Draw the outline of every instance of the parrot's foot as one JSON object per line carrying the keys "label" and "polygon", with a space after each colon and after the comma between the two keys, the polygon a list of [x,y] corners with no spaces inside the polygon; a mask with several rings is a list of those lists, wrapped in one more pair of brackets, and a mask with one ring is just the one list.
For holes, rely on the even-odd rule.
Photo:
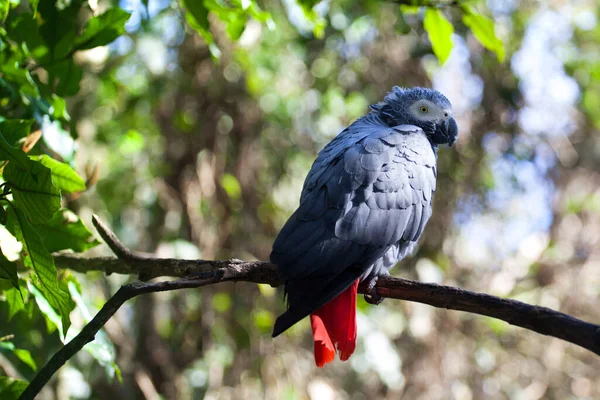
{"label": "parrot's foot", "polygon": [[367,291],[369,292],[364,295],[364,298],[366,302],[373,305],[377,305],[381,303],[382,302],[384,298],[378,294],[377,295],[375,287],[378,279],[378,277],[377,276],[371,278],[370,279],[367,285]]}

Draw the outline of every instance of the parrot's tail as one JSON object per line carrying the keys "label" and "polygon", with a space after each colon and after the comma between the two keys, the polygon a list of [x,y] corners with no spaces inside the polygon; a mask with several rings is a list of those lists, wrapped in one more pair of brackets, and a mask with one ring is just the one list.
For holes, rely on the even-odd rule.
{"label": "parrot's tail", "polygon": [[314,312],[310,314],[314,343],[314,351],[315,361],[318,367],[323,367],[325,364],[334,361],[336,348],[342,361],[346,360],[354,353],[357,335],[356,312],[356,302],[359,280],[356,280],[349,288]]}

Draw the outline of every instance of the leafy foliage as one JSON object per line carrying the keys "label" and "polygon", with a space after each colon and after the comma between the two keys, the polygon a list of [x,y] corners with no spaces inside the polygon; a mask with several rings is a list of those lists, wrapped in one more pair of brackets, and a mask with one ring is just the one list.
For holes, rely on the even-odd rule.
{"label": "leafy foliage", "polygon": [[27,162],[23,165],[11,162],[4,168],[4,178],[12,193],[15,203],[27,215],[28,219],[32,223],[44,223],[51,219],[54,214],[60,207],[60,191],[52,181],[51,170],[40,163],[32,160],[26,159]]}
{"label": "leafy foliage", "polygon": [[[87,2],[79,0],[64,3],[29,1],[29,8],[19,6],[19,1],[4,1],[0,2],[0,116],[0,170],[2,181],[0,193],[0,223],[21,245],[20,260],[8,259],[5,255],[16,251],[6,241],[2,241],[0,257],[0,301],[8,305],[7,320],[13,320],[17,314],[25,312],[31,317],[33,303],[45,318],[49,327],[56,326],[65,336],[70,325],[70,313],[76,308],[65,279],[59,277],[51,252],[68,249],[82,253],[99,243],[76,214],[61,208],[64,194],[78,193],[86,190],[86,182],[73,169],[72,158],[65,161],[57,158],[62,152],[58,149],[50,154],[42,154],[57,145],[47,134],[49,128],[68,135],[70,117],[67,111],[65,97],[78,93],[84,70],[73,58],[77,51],[107,45],[125,32],[125,23],[131,14],[118,7],[111,7],[98,16],[89,16]],[[10,353],[33,369],[37,367],[29,349],[21,349],[7,341],[0,341],[0,350]],[[27,383],[0,377],[0,398],[16,398]]]}
{"label": "leafy foliage", "polygon": [[454,31],[452,24],[450,23],[439,9],[433,8],[427,8],[425,12],[424,27],[428,34],[434,53],[442,64],[446,61],[449,56],[452,49],[452,41],[451,36]]}
{"label": "leafy foliage", "polygon": [[38,289],[57,313],[61,316],[63,330],[65,333],[70,325],[69,313],[74,309],[74,304],[69,295],[61,286],[57,278],[57,271],[52,256],[45,247],[40,237],[29,221],[25,214],[19,209],[11,205],[8,211],[7,228],[23,245],[22,255],[24,265],[36,272],[30,275],[32,282]]}
{"label": "leafy foliage", "polygon": [[50,252],[54,252],[67,249],[70,249],[76,252],[83,252],[99,244],[92,234],[79,218],[73,213],[65,209],[55,213],[51,220],[44,224],[35,225],[35,229],[42,239],[45,247]]}
{"label": "leafy foliage", "polygon": [[[6,306],[6,321],[0,321],[0,335],[22,333],[15,326],[33,326],[37,315],[46,324],[48,334],[58,329],[62,342],[73,336],[70,317],[72,312],[81,313],[85,322],[92,318],[86,302],[91,296],[82,290],[74,276],[57,272],[52,252],[63,251],[85,252],[99,243],[75,212],[80,206],[71,202],[97,180],[97,170],[82,177],[77,172],[82,166],[75,163],[74,148],[64,144],[78,138],[81,97],[95,96],[86,85],[95,88],[104,104],[89,113],[106,114],[106,124],[100,124],[99,140],[111,141],[115,136],[120,136],[115,142],[133,157],[156,139],[138,133],[134,141],[119,130],[119,122],[110,120],[116,109],[138,110],[142,116],[132,113],[126,118],[133,133],[150,122],[140,86],[148,85],[148,77],[136,74],[125,91],[118,83],[120,74],[128,73],[117,61],[99,76],[77,57],[87,50],[109,45],[118,38],[130,35],[124,27],[132,14],[111,2],[102,3],[101,13],[96,3],[83,0],[59,1],[19,0],[0,0],[0,224],[21,246],[15,250],[3,239],[0,244],[0,303]],[[265,113],[266,131],[290,122],[291,109],[304,102],[297,89],[289,89],[289,84],[276,87],[271,79],[276,69],[287,69],[287,60],[299,57],[309,60],[313,51],[306,45],[311,35],[320,39],[332,32],[347,26],[348,55],[370,34],[373,22],[369,16],[360,15],[349,22],[340,17],[343,3],[332,2],[329,15],[325,2],[306,0],[286,1],[287,15],[302,32],[302,38],[293,36],[281,16],[285,14],[277,5],[265,12],[256,0],[180,0],[181,13],[194,33],[201,36],[214,59],[229,51],[233,60],[225,72],[229,83],[243,76],[248,92],[267,110],[272,106],[273,114]],[[485,47],[495,53],[501,62],[504,58],[504,46],[495,34],[493,21],[462,4],[451,13],[434,2],[409,1],[402,9],[406,14],[423,11],[423,25],[404,22],[402,34],[424,27],[429,36],[433,52],[443,64],[452,51],[453,21],[445,16],[461,15],[464,24]],[[310,67],[316,78],[314,86],[323,91],[322,106],[331,114],[343,109],[350,118],[361,115],[367,106],[367,97],[356,87],[347,97],[328,77],[333,76],[339,61],[330,49]],[[198,208],[200,217],[214,222],[225,215],[232,217],[232,226],[241,225],[248,180],[229,170],[222,173],[211,190],[222,193],[226,198],[219,204],[211,204],[204,198],[188,209]],[[26,377],[42,362],[42,351],[19,344],[17,336],[14,341],[0,341],[0,350],[15,357],[26,367]],[[117,371],[114,347],[106,335],[102,334],[85,348],[111,374]],[[238,52],[236,42],[263,29],[276,30],[275,19],[278,23],[276,35],[264,43],[261,52]],[[268,330],[275,316],[268,310],[258,307],[252,312],[239,316],[238,320],[263,332]],[[27,382],[0,377],[0,399],[17,398]],[[211,305],[220,313],[235,311],[239,306],[232,296],[225,293],[214,296]],[[278,206],[270,200],[261,203],[257,213],[267,227],[272,225]],[[190,132],[195,125],[186,107],[181,107],[176,124]],[[283,86],[296,105],[288,108],[270,101]],[[107,201],[123,202],[134,196],[125,182],[117,197]],[[345,68],[340,78],[364,73],[364,65],[354,64],[351,69]],[[212,130],[222,131],[227,124],[227,105],[221,105],[225,111],[217,117],[219,124]],[[212,87],[208,99],[217,98],[226,86]],[[293,149],[285,156],[305,162],[299,150]],[[280,153],[265,158],[265,163],[279,164]],[[107,156],[123,162],[123,154],[115,152]],[[249,343],[249,333],[243,333],[239,343]],[[159,169],[158,163],[146,161],[149,169]],[[189,250],[183,240],[178,245],[182,252]],[[260,176],[261,185],[273,178]],[[124,102],[124,92],[135,94]],[[328,41],[327,47],[338,48],[334,41]],[[107,185],[115,186],[118,181],[107,179]],[[252,122],[263,112],[255,110]],[[230,355],[218,354],[220,359],[228,360]],[[143,1],[146,11],[150,13],[149,2]],[[123,172],[116,167],[113,173],[117,176]],[[104,131],[105,125],[112,128],[111,134]],[[80,95],[76,103],[68,99]],[[237,140],[235,134],[226,140]],[[331,90],[322,89],[331,84]]]}
{"label": "leafy foliage", "polygon": [[21,380],[10,378],[4,376],[0,376],[0,397],[4,400],[17,400],[22,392],[24,391],[27,386],[27,382]]}
{"label": "leafy foliage", "polygon": [[85,26],[80,36],[76,37],[74,41],[73,50],[80,50],[89,49],[107,44],[115,40],[125,32],[124,26],[131,15],[127,12],[117,7],[109,9],[104,13],[89,20]]}
{"label": "leafy foliage", "polygon": [[4,351],[13,353],[18,358],[33,370],[37,370],[37,366],[31,355],[31,354],[28,350],[16,348],[12,342],[6,341],[0,341],[0,352]]}
{"label": "leafy foliage", "polygon": [[464,24],[470,28],[473,34],[482,45],[489,50],[495,52],[499,62],[503,62],[505,57],[504,44],[496,35],[493,21],[486,17],[471,10],[467,5],[463,5],[462,8],[464,14],[462,20]]}
{"label": "leafy foliage", "polygon": [[270,27],[275,26],[269,13],[261,10],[255,0],[237,0],[230,2],[230,5],[218,0],[183,0],[182,3],[186,10],[186,19],[189,25],[199,33],[204,39],[208,45],[213,57],[219,58],[221,53],[215,42],[210,26],[209,18],[209,14],[215,15],[220,21],[225,23],[226,27],[226,31],[230,39],[234,40],[238,40],[244,32],[248,19],[253,18],[260,22],[265,23]]}

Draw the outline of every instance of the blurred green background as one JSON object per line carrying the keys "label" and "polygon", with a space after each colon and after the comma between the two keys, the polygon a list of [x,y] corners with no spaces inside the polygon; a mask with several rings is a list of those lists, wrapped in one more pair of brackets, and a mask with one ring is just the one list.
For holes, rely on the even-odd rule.
{"label": "blurred green background", "polygon": [[[600,280],[600,32],[598,4],[593,0],[415,2],[433,7],[400,7],[399,2],[334,0],[319,2],[286,0],[244,1],[206,1],[208,26],[185,11],[194,1],[126,0],[116,3],[90,0],[86,12],[98,15],[111,6],[132,12],[122,35],[109,45],[76,52],[72,57],[84,72],[77,92],[66,97],[73,140],[58,145],[77,148],[72,164],[83,175],[98,166],[98,183],[80,197],[66,197],[67,205],[89,224],[93,212],[109,223],[128,247],[160,257],[267,260],[275,235],[297,205],[303,181],[318,151],[348,124],[365,113],[395,85],[435,87],[452,101],[460,130],[456,146],[439,150],[438,184],[433,214],[415,255],[391,271],[397,276],[452,285],[549,307],[597,323]],[[600,359],[587,350],[488,318],[390,299],[375,308],[359,300],[357,353],[346,363],[337,361],[320,370],[314,364],[309,323],[303,321],[275,341],[269,336],[275,317],[285,309],[281,292],[268,286],[226,283],[198,289],[149,295],[130,301],[109,322],[94,352],[83,351],[67,363],[41,394],[39,399],[457,399],[600,399]],[[8,322],[7,303],[0,301],[0,336],[13,334],[16,347],[28,350],[38,368],[62,345],[57,330],[31,302]],[[93,315],[129,276],[75,275],[82,289],[69,333],[77,333],[89,312]],[[487,50],[469,28],[463,5],[491,19],[501,46],[488,31]],[[0,352],[0,371],[9,376],[30,380],[36,372],[12,352]],[[435,8],[451,22],[454,32],[436,33],[424,31],[423,16]],[[91,256],[111,254],[104,245],[86,252]],[[228,4],[245,12],[224,12]]]}

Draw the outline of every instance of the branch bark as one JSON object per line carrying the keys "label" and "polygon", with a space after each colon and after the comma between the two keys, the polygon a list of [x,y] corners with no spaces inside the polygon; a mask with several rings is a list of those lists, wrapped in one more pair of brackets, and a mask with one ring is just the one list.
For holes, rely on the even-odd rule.
{"label": "branch bark", "polygon": [[[97,271],[130,275],[137,274],[142,282],[164,276],[180,278],[172,281],[150,283],[136,282],[121,287],[107,302],[98,313],[83,329],[80,333],[55,354],[37,374],[19,399],[33,399],[61,366],[87,344],[93,340],[95,335],[126,301],[136,296],[149,293],[198,287],[228,281],[242,281],[280,286],[283,282],[279,277],[273,264],[261,261],[222,260],[218,261],[170,259],[159,259],[133,253],[120,242],[113,232],[94,216],[93,222],[100,234],[118,258],[101,257],[89,258],[66,254],[55,255],[56,267],[82,272]],[[384,297],[424,303],[439,308],[462,311],[496,318],[517,326],[573,343],[600,355],[600,326],[580,320],[574,317],[548,308],[531,305],[515,300],[506,299],[453,287],[390,277],[381,277],[376,284],[376,293]],[[358,292],[365,293],[367,288],[361,284]]]}

